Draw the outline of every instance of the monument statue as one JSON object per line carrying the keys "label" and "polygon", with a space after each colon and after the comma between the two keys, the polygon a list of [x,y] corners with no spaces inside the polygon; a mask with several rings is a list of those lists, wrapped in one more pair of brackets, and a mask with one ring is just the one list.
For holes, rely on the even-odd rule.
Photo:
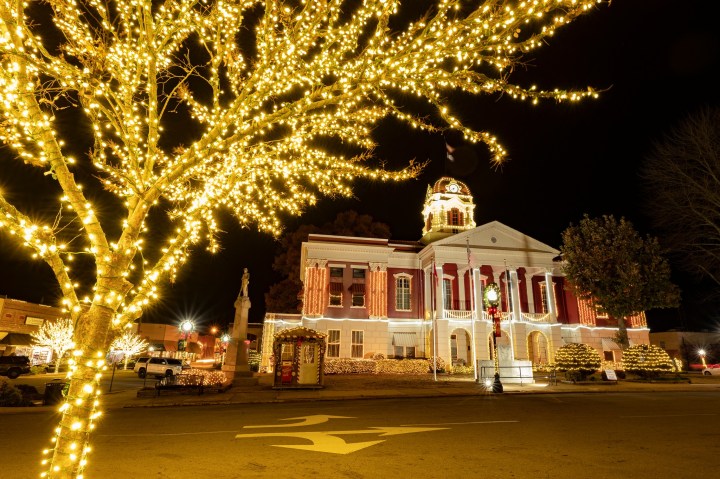
{"label": "monument statue", "polygon": [[244,297],[248,297],[249,277],[249,273],[247,268],[244,268],[244,270],[241,281],[241,296]]}

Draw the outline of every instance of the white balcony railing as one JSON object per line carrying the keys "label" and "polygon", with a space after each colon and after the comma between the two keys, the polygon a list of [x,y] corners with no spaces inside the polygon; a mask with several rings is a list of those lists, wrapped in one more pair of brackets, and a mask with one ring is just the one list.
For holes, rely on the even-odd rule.
{"label": "white balcony railing", "polygon": [[[556,321],[553,315],[549,313],[527,313],[523,312],[521,315],[521,319],[525,321],[537,323],[555,323]],[[459,310],[444,310],[444,319],[470,320],[473,316],[473,311]],[[499,312],[502,321],[509,321],[512,317],[512,313],[508,312]],[[491,317],[483,310],[480,317],[484,320],[490,321]]]}

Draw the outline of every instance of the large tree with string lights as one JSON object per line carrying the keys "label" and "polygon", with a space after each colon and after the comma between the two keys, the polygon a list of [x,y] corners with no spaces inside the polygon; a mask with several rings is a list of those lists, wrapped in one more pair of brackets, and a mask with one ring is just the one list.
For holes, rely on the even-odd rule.
{"label": "large tree with string lights", "polygon": [[[415,176],[422,165],[411,164],[399,171],[388,171],[372,159],[374,125],[390,116],[415,128],[437,133],[448,127],[461,132],[469,141],[486,143],[494,164],[502,163],[506,152],[492,134],[467,127],[444,98],[452,92],[500,95],[533,102],[543,99],[574,101],[597,95],[592,91],[545,90],[511,83],[510,72],[556,32],[603,0],[466,1],[442,0],[428,3],[429,11],[409,20],[418,5],[397,0],[264,0],[84,0],[0,0],[0,137],[16,163],[39,173],[47,190],[58,192],[59,204],[53,213],[28,208],[36,195],[0,191],[1,229],[51,268],[75,327],[74,365],[57,435],[44,463],[46,478],[81,477],[88,464],[89,436],[99,417],[98,385],[111,332],[133,322],[159,297],[162,283],[172,280],[196,244],[217,249],[218,210],[230,211],[240,223],[277,234],[283,214],[298,214],[322,195],[350,195],[353,179],[399,181]],[[413,107],[410,96],[426,101],[437,114]],[[84,187],[80,182],[95,182],[101,188]],[[325,148],[332,144],[343,145],[342,150]]]}

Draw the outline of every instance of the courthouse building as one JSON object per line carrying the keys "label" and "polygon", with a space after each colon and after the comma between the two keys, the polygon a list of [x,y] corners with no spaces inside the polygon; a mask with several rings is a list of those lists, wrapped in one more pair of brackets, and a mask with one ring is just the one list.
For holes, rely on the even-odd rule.
{"label": "courthouse building", "polygon": [[[283,329],[301,326],[327,334],[327,358],[370,358],[379,353],[388,358],[428,358],[435,355],[455,365],[493,359],[493,324],[482,303],[483,286],[493,282],[499,285],[502,295],[500,308],[501,335],[498,341],[514,360],[530,360],[535,366],[553,362],[556,350],[566,343],[584,343],[596,349],[605,361],[620,361],[622,352],[613,340],[618,325],[591,302],[577,299],[567,286],[558,258],[558,250],[497,221],[477,226],[474,220],[475,206],[471,192],[465,184],[445,176],[428,188],[422,211],[422,237],[417,241],[410,241],[311,234],[302,246],[300,275],[303,285],[301,314],[267,313],[265,320],[262,367],[270,367],[273,334]],[[631,344],[650,344],[644,312],[626,320]]]}

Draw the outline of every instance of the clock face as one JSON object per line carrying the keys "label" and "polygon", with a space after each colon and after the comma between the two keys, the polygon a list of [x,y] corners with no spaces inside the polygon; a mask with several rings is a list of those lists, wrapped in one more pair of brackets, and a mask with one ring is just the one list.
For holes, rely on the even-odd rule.
{"label": "clock face", "polygon": [[459,191],[459,187],[457,184],[453,183],[449,185],[448,185],[447,189],[449,192],[456,193]]}

